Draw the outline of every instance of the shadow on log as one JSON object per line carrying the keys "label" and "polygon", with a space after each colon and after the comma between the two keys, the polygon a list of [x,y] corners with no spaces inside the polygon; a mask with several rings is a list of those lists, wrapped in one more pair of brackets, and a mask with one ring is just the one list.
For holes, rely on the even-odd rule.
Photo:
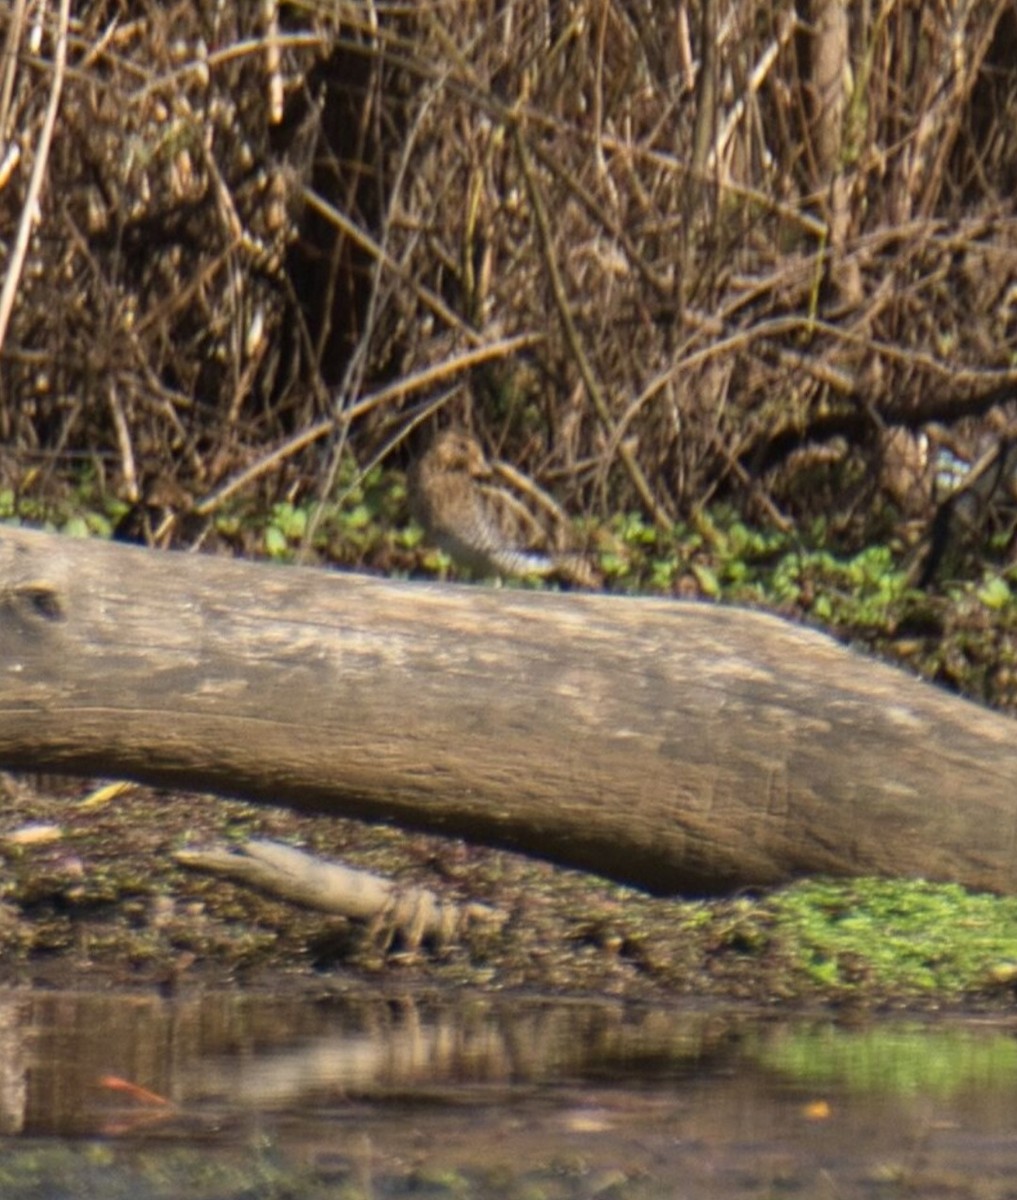
{"label": "shadow on log", "polygon": [[657,600],[410,583],[169,553],[3,527],[0,540],[0,766],[121,777],[162,786],[211,791],[432,831],[519,850],[661,892],[714,893],[816,873],[919,876],[998,891],[1014,891],[1017,748],[1014,722],[852,652],[820,634],[754,611]]}

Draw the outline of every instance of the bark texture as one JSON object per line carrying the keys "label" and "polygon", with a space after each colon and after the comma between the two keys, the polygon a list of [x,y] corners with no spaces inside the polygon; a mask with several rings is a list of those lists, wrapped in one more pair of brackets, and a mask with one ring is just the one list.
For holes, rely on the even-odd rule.
{"label": "bark texture", "polygon": [[522,850],[661,892],[712,893],[815,873],[920,876],[1006,892],[1015,886],[1017,749],[1013,722],[844,648],[825,636],[754,611],[658,600],[421,584],[166,553],[0,528],[0,766],[123,777],[386,821]]}

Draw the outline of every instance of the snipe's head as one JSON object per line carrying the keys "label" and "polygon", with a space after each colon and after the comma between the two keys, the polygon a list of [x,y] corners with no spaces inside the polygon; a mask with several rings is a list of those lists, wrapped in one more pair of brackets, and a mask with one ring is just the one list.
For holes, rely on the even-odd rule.
{"label": "snipe's head", "polygon": [[473,478],[487,478],[493,473],[478,442],[467,434],[457,431],[446,431],[438,436],[427,454],[431,469],[442,473],[467,475]]}

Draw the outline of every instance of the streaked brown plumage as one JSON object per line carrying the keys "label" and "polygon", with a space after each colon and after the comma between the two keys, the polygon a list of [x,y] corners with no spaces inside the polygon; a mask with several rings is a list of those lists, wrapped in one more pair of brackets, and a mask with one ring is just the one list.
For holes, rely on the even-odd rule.
{"label": "streaked brown plumage", "polygon": [[563,579],[584,586],[593,586],[596,580],[590,567],[580,555],[572,553],[541,553],[522,547],[519,528],[512,528],[511,514],[497,503],[497,493],[485,485],[494,474],[479,444],[464,432],[450,431],[441,434],[410,471],[409,492],[412,511],[432,541],[461,566],[478,576],[532,576]]}

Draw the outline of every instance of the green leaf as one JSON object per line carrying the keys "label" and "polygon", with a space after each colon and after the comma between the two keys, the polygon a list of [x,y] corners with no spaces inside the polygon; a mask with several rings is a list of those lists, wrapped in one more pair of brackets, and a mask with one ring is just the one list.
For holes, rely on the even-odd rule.
{"label": "green leaf", "polygon": [[264,540],[266,553],[273,557],[280,557],[287,553],[289,546],[286,536],[278,526],[273,524],[268,526],[265,531]]}
{"label": "green leaf", "polygon": [[67,535],[73,537],[85,538],[90,536],[89,524],[83,516],[73,516],[64,524],[62,532]]}
{"label": "green leaf", "polygon": [[981,587],[977,593],[978,598],[984,606],[992,610],[997,611],[1007,606],[1012,601],[1012,594],[1006,580],[1000,576],[995,576]]}
{"label": "green leaf", "polygon": [[712,599],[719,596],[721,589],[718,579],[713,570],[699,563],[691,565],[691,570],[704,594]]}

